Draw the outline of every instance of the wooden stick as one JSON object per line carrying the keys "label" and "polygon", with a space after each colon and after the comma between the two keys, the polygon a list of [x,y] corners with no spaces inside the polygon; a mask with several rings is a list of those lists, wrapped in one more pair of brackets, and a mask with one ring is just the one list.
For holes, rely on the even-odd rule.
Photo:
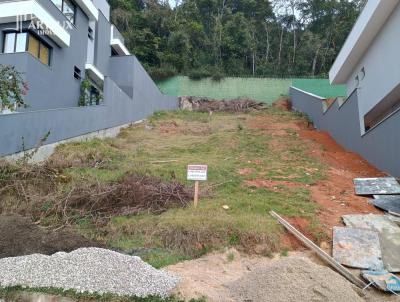
{"label": "wooden stick", "polygon": [[277,219],[280,224],[281,224],[291,233],[309,248],[316,252],[320,258],[321,258],[327,263],[351,282],[360,288],[364,288],[367,284],[360,279],[356,277],[348,270],[324,251],[315,244],[309,239],[300,232],[276,213],[274,211],[270,211],[270,215]]}
{"label": "wooden stick", "polygon": [[199,181],[195,181],[194,199],[194,207],[196,208],[198,204],[199,187]]}
{"label": "wooden stick", "polygon": [[152,164],[165,163],[176,162],[179,160],[159,160],[157,161],[153,161],[149,162]]}
{"label": "wooden stick", "polygon": [[400,217],[400,213],[389,211],[388,210],[388,214],[390,214],[397,217]]}

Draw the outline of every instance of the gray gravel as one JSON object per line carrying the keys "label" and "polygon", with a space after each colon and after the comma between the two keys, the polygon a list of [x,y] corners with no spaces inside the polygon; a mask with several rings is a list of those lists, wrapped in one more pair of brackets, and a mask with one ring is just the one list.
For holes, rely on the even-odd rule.
{"label": "gray gravel", "polygon": [[21,286],[34,288],[43,287],[49,287],[75,290],[80,293],[84,292],[101,294],[108,293],[144,297],[151,295],[168,296],[179,280],[165,272],[154,268],[135,256],[130,256],[104,249],[96,248],[81,248],[69,253],[60,252],[49,256],[38,254],[26,256],[0,259],[0,286]]}

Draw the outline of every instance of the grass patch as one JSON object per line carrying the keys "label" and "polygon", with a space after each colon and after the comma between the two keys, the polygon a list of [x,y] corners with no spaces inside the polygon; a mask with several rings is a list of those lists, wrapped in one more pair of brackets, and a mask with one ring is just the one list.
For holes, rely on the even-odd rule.
{"label": "grass patch", "polygon": [[[307,155],[307,148],[290,129],[280,143],[285,146],[284,151],[278,151],[274,148],[272,135],[247,126],[255,118],[266,117],[278,120],[302,121],[303,117],[271,108],[262,112],[236,115],[215,112],[211,118],[209,114],[189,111],[159,112],[152,116],[149,121],[153,128],[149,130],[142,125],[126,128],[117,138],[104,143],[111,150],[104,154],[112,154],[113,147],[118,145],[119,158],[115,163],[114,170],[89,167],[68,169],[74,177],[105,180],[104,174],[111,173],[116,177],[123,173],[132,172],[155,175],[167,181],[176,180],[187,185],[194,185],[186,180],[186,165],[192,163],[204,163],[209,165],[209,181],[201,183],[201,192],[211,193],[201,197],[199,208],[172,209],[160,215],[143,214],[129,217],[114,217],[102,230],[102,236],[110,247],[128,251],[146,247],[148,251],[142,256],[158,267],[191,257],[199,256],[210,250],[224,246],[235,246],[250,251],[258,244],[267,244],[271,253],[280,249],[279,239],[283,229],[267,214],[271,209],[285,216],[292,217],[301,216],[313,221],[317,204],[310,201],[309,191],[305,185],[313,184],[324,176],[324,167]],[[284,180],[289,178],[297,187],[280,186],[277,191],[269,188],[247,186],[244,181],[259,179]],[[237,172],[243,168],[252,169],[252,174],[242,175]],[[85,152],[86,145],[82,145],[80,152]],[[222,209],[222,205],[229,205],[229,210]]]}
{"label": "grass patch", "polygon": [[[139,297],[121,296],[116,295],[112,294],[102,294],[104,295],[89,293],[78,293],[72,290],[66,290],[55,288],[25,288],[18,286],[13,287],[6,287],[0,288],[0,298],[5,299],[8,301],[27,301],[27,298],[35,294],[42,294],[60,296],[67,297],[73,299],[78,302],[105,302],[109,301],[114,302],[186,302],[181,299],[174,296],[166,298],[159,297],[155,296],[151,296],[143,298]],[[205,302],[205,299],[192,299],[188,302]]]}
{"label": "grass patch", "polygon": [[[303,217],[313,222],[310,231],[319,236],[318,223],[315,219],[317,205],[310,200],[310,193],[307,186],[313,184],[324,176],[325,167],[309,155],[307,147],[290,127],[286,127],[284,123],[305,122],[304,117],[271,108],[262,111],[238,114],[216,113],[212,114],[186,111],[158,112],[147,121],[146,125],[140,124],[124,129],[117,138],[62,145],[46,164],[56,169],[64,181],[58,183],[58,190],[67,192],[70,186],[80,184],[105,184],[119,180],[128,173],[158,177],[166,181],[177,181],[189,187],[194,184],[186,180],[186,165],[200,163],[209,165],[208,181],[201,183],[200,202],[199,207],[171,208],[158,216],[144,212],[134,216],[120,216],[99,222],[87,217],[73,217],[70,221],[81,234],[106,243],[111,248],[138,255],[156,267],[161,267],[204,254],[211,250],[232,246],[252,253],[259,244],[266,246],[265,253],[270,254],[281,250],[280,239],[284,229],[267,213],[273,210],[286,217]],[[256,123],[282,124],[281,135],[277,136]],[[247,185],[250,181],[266,180],[278,183],[272,187]],[[48,226],[52,224],[51,216],[44,220]],[[0,174],[0,178],[7,178],[6,173]],[[250,172],[241,173],[242,169]]]}

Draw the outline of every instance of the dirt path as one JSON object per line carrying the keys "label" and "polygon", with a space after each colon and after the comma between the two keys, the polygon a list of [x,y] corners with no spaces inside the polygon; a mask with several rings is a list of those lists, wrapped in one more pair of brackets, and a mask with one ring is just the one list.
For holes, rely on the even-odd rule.
{"label": "dirt path", "polygon": [[227,251],[212,253],[196,260],[186,261],[166,268],[166,270],[178,276],[182,279],[175,292],[180,296],[187,299],[205,297],[207,301],[229,302],[236,301],[248,301],[259,302],[263,301],[286,302],[294,301],[298,302],[319,301],[367,301],[371,302],[384,301],[400,301],[400,298],[383,294],[373,289],[363,292],[354,287],[341,276],[320,263],[311,252],[305,251],[291,252],[286,258],[278,255],[272,258],[248,256],[238,253],[234,248]]}

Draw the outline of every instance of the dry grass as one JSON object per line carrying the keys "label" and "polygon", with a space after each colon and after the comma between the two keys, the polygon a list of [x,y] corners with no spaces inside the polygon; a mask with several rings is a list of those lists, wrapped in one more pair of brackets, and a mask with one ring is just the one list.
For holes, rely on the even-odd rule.
{"label": "dry grass", "polygon": [[[73,188],[103,188],[107,188],[121,182],[126,176],[131,174],[158,178],[161,183],[173,183],[192,188],[193,183],[186,181],[186,164],[203,163],[209,165],[209,181],[201,183],[202,196],[198,208],[189,207],[179,208],[169,206],[158,212],[134,211],[125,213],[137,215],[123,215],[111,211],[112,217],[106,225],[97,225],[94,219],[78,211],[68,220],[83,234],[105,242],[111,247],[134,253],[143,249],[147,251],[142,257],[160,266],[192,256],[198,256],[212,249],[233,245],[250,252],[259,251],[259,245],[263,246],[262,253],[269,254],[282,248],[280,241],[283,229],[267,214],[271,209],[287,217],[303,217],[314,222],[316,206],[310,199],[307,185],[313,184],[323,176],[324,167],[308,155],[307,148],[290,128],[279,129],[281,137],[276,137],[273,132],[257,126],[258,121],[269,121],[273,127],[274,121],[281,123],[297,121],[301,122],[303,118],[290,113],[271,108],[260,112],[232,114],[224,113],[215,113],[211,116],[207,113],[181,111],[156,113],[147,123],[124,129],[117,138],[79,143],[73,143],[61,146],[45,165],[55,171],[53,190],[65,196]],[[261,179],[276,181],[289,180],[295,186],[282,185],[277,188],[247,186],[246,182]],[[40,201],[42,206],[37,208],[39,216],[61,201],[48,199]],[[99,199],[84,190],[84,198],[79,201],[81,205],[89,206]],[[59,219],[51,216],[41,222],[48,224],[59,223]],[[23,195],[18,194],[19,204],[24,204]],[[222,205],[228,205],[229,209],[225,210]],[[275,148],[278,140],[279,148]]]}

